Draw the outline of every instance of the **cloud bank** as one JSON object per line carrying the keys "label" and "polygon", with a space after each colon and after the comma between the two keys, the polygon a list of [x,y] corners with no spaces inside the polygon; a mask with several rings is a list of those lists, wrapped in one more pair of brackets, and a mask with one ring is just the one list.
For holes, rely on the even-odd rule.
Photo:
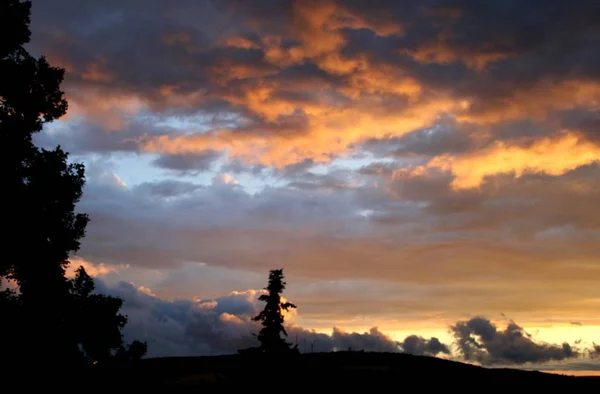
{"label": "cloud bank", "polygon": [[[124,282],[109,287],[97,277],[98,291],[124,298],[123,313],[128,315],[129,321],[124,330],[125,339],[130,340],[135,338],[149,342],[149,357],[168,356],[190,356],[232,354],[241,349],[258,345],[254,335],[261,328],[252,319],[263,306],[257,301],[260,290],[236,291],[224,297],[202,300],[182,300],[168,301],[155,296],[148,289]],[[460,321],[451,327],[459,352],[453,355],[450,345],[442,343],[437,337],[427,338],[412,334],[399,343],[373,326],[367,333],[347,332],[336,327],[328,334],[302,328],[294,322],[295,315],[289,313],[286,317],[289,342],[297,346],[301,352],[360,351],[399,352],[423,356],[457,357],[463,360],[487,366],[500,365],[533,365],[550,361],[560,361],[578,358],[584,354],[567,343],[559,344],[550,344],[538,342],[514,322],[510,322],[505,330],[500,330],[486,318],[475,317],[467,321]],[[597,345],[589,351],[592,358],[598,353]]]}

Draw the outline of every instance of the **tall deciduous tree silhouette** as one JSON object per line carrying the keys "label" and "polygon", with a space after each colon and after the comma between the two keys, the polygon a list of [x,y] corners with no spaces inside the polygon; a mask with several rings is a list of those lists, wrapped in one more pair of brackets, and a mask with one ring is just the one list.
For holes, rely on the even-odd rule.
{"label": "tall deciduous tree silhouette", "polygon": [[[31,1],[11,0],[0,0],[0,178],[3,183],[3,201],[7,214],[3,216],[3,253],[0,262],[0,277],[15,280],[20,293],[5,291],[0,296],[0,339],[4,355],[13,360],[28,362],[42,357],[67,362],[81,359],[78,344],[81,338],[74,334],[74,327],[94,328],[95,334],[88,333],[84,341],[88,350],[97,347],[104,349],[91,351],[102,359],[106,346],[112,346],[124,323],[118,316],[121,300],[111,298],[85,297],[99,312],[98,319],[105,319],[92,326],[73,323],[80,317],[87,319],[76,306],[78,297],[88,292],[90,286],[79,272],[80,287],[76,288],[65,276],[70,254],[78,250],[88,222],[87,215],[74,212],[81,197],[85,181],[83,164],[68,162],[68,154],[59,146],[52,150],[38,149],[31,138],[47,123],[59,118],[67,112],[67,102],[60,88],[65,70],[50,66],[44,57],[35,58],[23,48],[30,40]],[[92,337],[105,344],[91,344]]]}
{"label": "tall deciduous tree silhouette", "polygon": [[15,331],[37,341],[25,340],[21,353],[38,353],[51,354],[55,357],[72,357],[78,350],[68,339],[69,332],[64,325],[68,321],[69,287],[64,275],[69,253],[79,249],[79,239],[84,236],[88,217],[74,212],[75,206],[81,197],[84,180],[83,165],[67,163],[68,155],[59,147],[53,150],[38,149],[32,142],[32,136],[41,130],[43,125],[64,115],[68,106],[60,87],[64,74],[64,70],[50,66],[44,57],[34,58],[22,46],[30,41],[30,1],[0,0],[0,175],[6,191],[3,195],[4,205],[11,211],[5,218],[4,244],[0,275],[15,280],[21,293],[20,302],[25,311],[19,323],[24,326]]}
{"label": "tall deciduous tree silhouette", "polygon": [[270,270],[268,285],[265,289],[269,293],[260,295],[259,300],[266,303],[264,308],[253,320],[261,322],[263,327],[258,334],[258,339],[261,343],[260,350],[267,353],[280,353],[291,351],[290,345],[281,335],[287,336],[287,333],[283,325],[284,321],[284,317],[282,311],[291,309],[297,306],[289,302],[281,303],[281,295],[285,287],[286,283],[284,279],[283,269]]}
{"label": "tall deciduous tree silhouette", "polygon": [[[66,114],[67,104],[60,87],[64,74],[64,70],[50,66],[44,58],[35,59],[22,47],[30,40],[30,1],[0,0],[0,150],[0,173],[7,192],[3,194],[5,206],[11,208],[11,215],[6,215],[5,226],[10,229],[4,236],[5,245],[12,246],[3,251],[3,257],[0,263],[0,274],[9,276],[18,281],[24,295],[36,292],[34,282],[42,276],[36,268],[42,255],[57,261],[56,266],[64,265],[68,252],[76,250],[79,246],[78,241],[83,235],[87,219],[86,215],[74,215],[72,207],[79,199],[84,180],[82,165],[66,163],[67,155],[58,147],[52,151],[39,150],[32,142],[32,136],[41,130],[43,125]],[[61,277],[61,270],[57,269],[52,278]]]}

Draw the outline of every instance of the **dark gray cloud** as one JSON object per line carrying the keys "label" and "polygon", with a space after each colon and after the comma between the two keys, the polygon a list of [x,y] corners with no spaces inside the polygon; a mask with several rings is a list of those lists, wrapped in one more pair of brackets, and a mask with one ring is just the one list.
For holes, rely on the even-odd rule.
{"label": "dark gray cloud", "polygon": [[358,169],[357,172],[363,175],[374,176],[383,176],[388,178],[392,175],[394,171],[403,167],[405,163],[398,161],[399,162],[374,161],[369,164]]}
{"label": "dark gray cloud", "polygon": [[[414,71],[424,80],[431,78],[431,82],[441,83],[451,89],[459,89],[466,93],[500,97],[511,92],[518,83],[525,88],[537,81],[548,78],[560,78],[569,74],[575,76],[597,77],[598,58],[589,44],[599,38],[600,20],[597,15],[598,5],[595,1],[583,1],[572,7],[559,0],[522,2],[516,0],[499,2],[489,6],[482,6],[480,2],[459,0],[454,1],[398,2],[370,2],[358,0],[340,3],[371,22],[373,27],[387,23],[405,26],[401,39],[394,39],[393,48],[417,51],[426,48],[437,49],[429,55],[436,67],[420,67],[415,65]],[[438,65],[447,62],[446,69],[455,68],[457,63],[471,61],[478,57],[495,55],[500,57],[487,67],[485,74],[455,72],[450,74],[442,72],[442,77],[435,77],[430,71],[445,71]],[[361,45],[366,50],[379,47],[372,42],[368,45]],[[445,52],[451,55],[447,60],[436,58]],[[392,41],[387,37],[380,37],[382,41]],[[557,60],[552,64],[546,63],[551,59]],[[388,46],[386,53],[393,53]],[[484,88],[484,81],[488,83],[488,88]]]}
{"label": "dark gray cloud", "polygon": [[114,286],[108,286],[96,279],[98,291],[120,297],[125,301],[122,312],[128,316],[129,321],[124,330],[125,341],[136,339],[147,341],[149,346],[149,357],[227,354],[234,353],[240,348],[250,346],[254,339],[251,334],[256,327],[249,319],[254,310],[248,294],[236,294],[219,299],[196,302],[189,300],[166,301],[149,294],[129,283],[121,282]]}
{"label": "dark gray cloud", "polygon": [[600,110],[597,108],[587,108],[577,108],[561,111],[559,111],[551,116],[551,120],[556,123],[559,127],[577,131],[590,140],[598,142],[600,139]]}
{"label": "dark gray cloud", "polygon": [[36,145],[43,147],[49,147],[53,148],[59,145],[68,152],[75,155],[80,155],[98,153],[102,154],[119,153],[133,153],[139,150],[136,140],[141,134],[150,135],[158,135],[175,132],[174,128],[154,124],[152,120],[131,120],[119,125],[119,130],[108,131],[103,128],[103,124],[83,119],[79,119],[71,121],[52,124],[41,132],[34,136]]}
{"label": "dark gray cloud", "polygon": [[194,192],[196,190],[202,188],[202,186],[190,182],[186,182],[175,180],[165,180],[165,181],[141,183],[141,184],[135,186],[135,190],[144,191],[141,193],[147,194],[152,197],[166,198],[179,196]]}
{"label": "dark gray cloud", "polygon": [[[227,296],[211,299],[194,301],[183,300],[167,301],[150,294],[146,288],[136,288],[132,283],[120,282],[113,286],[108,286],[100,279],[96,279],[98,292],[119,296],[124,300],[123,313],[128,315],[129,321],[124,330],[125,339],[129,341],[136,339],[148,341],[150,357],[162,356],[209,355],[236,353],[238,349],[257,345],[256,339],[252,334],[258,332],[261,326],[250,319],[257,314],[262,306],[257,300],[259,293],[255,291],[235,292]],[[297,345],[302,352],[325,352],[350,349],[354,350],[400,352],[398,344],[376,328],[364,333],[347,332],[334,328],[331,335],[318,333],[292,325],[288,329],[288,341]]]}
{"label": "dark gray cloud", "polygon": [[327,191],[336,190],[345,190],[357,187],[359,186],[356,180],[356,176],[353,171],[342,169],[333,169],[326,174],[318,174],[307,171],[299,173],[295,175],[287,175],[291,180],[286,186],[297,189],[314,190],[323,190]]}
{"label": "dark gray cloud", "polygon": [[440,342],[438,338],[433,337],[429,339],[424,338],[420,336],[412,335],[405,338],[401,345],[404,352],[415,355],[422,355],[435,356],[441,353],[444,354],[450,354],[450,350],[448,346]]}
{"label": "dark gray cloud", "polygon": [[351,349],[352,350],[377,351],[384,352],[395,352],[399,351],[398,344],[389,337],[379,331],[377,327],[372,327],[368,333],[347,333],[335,328],[331,337],[336,349],[343,350]]}
{"label": "dark gray cloud", "polygon": [[531,335],[525,332],[523,328],[511,321],[503,331],[489,320],[483,317],[475,317],[467,321],[460,321],[451,327],[451,331],[456,341],[459,351],[465,360],[478,362],[485,365],[539,363],[550,361],[558,361],[578,357],[580,354],[578,350],[567,343],[560,345],[555,344],[537,343],[532,339]]}
{"label": "dark gray cloud", "polygon": [[220,152],[213,150],[207,150],[203,152],[188,154],[162,154],[151,163],[162,168],[182,173],[190,173],[206,171],[210,169],[212,164],[221,156]]}
{"label": "dark gray cloud", "polygon": [[411,164],[424,164],[433,157],[441,155],[447,155],[458,156],[486,148],[500,141],[507,141],[512,146],[528,147],[546,135],[558,135],[553,131],[557,129],[567,129],[580,132],[585,139],[592,139],[597,136],[597,127],[600,123],[597,112],[592,112],[588,109],[579,109],[568,111],[557,111],[549,114],[547,119],[537,120],[525,117],[503,121],[499,120],[489,125],[472,122],[459,122],[455,117],[445,116],[430,127],[417,130],[400,137],[374,138],[366,141],[360,145],[361,149],[378,157],[390,157],[395,159],[402,160],[404,166]]}
{"label": "dark gray cloud", "polygon": [[451,120],[445,122],[441,122],[430,128],[419,130],[401,137],[395,137],[380,139],[374,139],[367,141],[362,145],[364,149],[373,153],[380,157],[390,156],[395,157],[428,156],[433,156],[448,153],[454,154],[459,153],[463,153],[475,145],[469,135],[469,131],[475,128],[474,124],[460,127]]}
{"label": "dark gray cloud", "polygon": [[[117,89],[139,89],[170,84],[181,81],[180,77],[188,75],[196,68],[208,67],[202,52],[190,53],[191,48],[185,45],[189,40],[199,49],[208,47],[214,37],[225,30],[224,20],[209,2],[184,1],[177,8],[160,1],[148,1],[143,8],[135,1],[108,1],[101,4],[91,1],[61,0],[52,4],[42,1],[34,1],[32,10],[33,22],[33,35],[37,37],[34,44],[49,55],[58,57],[72,69],[70,80],[83,79],[97,85],[118,82]],[[83,74],[89,65],[100,60],[107,68],[116,74],[116,81],[109,81],[98,78],[85,78]],[[63,45],[52,46],[58,43]]]}
{"label": "dark gray cloud", "polygon": [[371,328],[368,332],[359,333],[355,332],[347,332],[334,327],[331,335],[326,334],[304,329],[299,327],[293,327],[288,330],[289,337],[294,344],[297,341],[300,351],[305,352],[313,351],[318,352],[345,351],[368,351],[391,352],[400,352],[401,350],[398,343],[383,333],[376,327]]}
{"label": "dark gray cloud", "polygon": [[[440,231],[467,231],[479,229],[506,228],[507,232],[503,236],[513,235],[527,238],[531,240],[549,230],[562,228],[566,231],[583,231],[600,228],[600,216],[596,215],[593,205],[598,196],[597,178],[600,168],[596,163],[574,169],[561,176],[553,176],[536,173],[526,173],[517,179],[511,174],[492,176],[478,189],[453,190],[451,186],[452,176],[447,173],[433,171],[425,175],[411,175],[410,171],[398,171],[393,177],[388,173],[393,197],[401,201],[422,202],[422,213],[434,219]],[[383,218],[393,216],[395,212],[381,211]],[[575,200],[579,201],[577,205],[570,205],[566,202]],[[374,170],[365,168],[362,172]]]}
{"label": "dark gray cloud", "polygon": [[[261,310],[262,304],[257,301],[260,291],[235,291],[227,296],[201,300],[178,300],[168,301],[151,294],[151,290],[121,281],[114,285],[107,285],[102,279],[96,278],[97,291],[120,297],[124,300],[122,312],[128,315],[129,321],[124,330],[125,341],[136,339],[148,341],[150,357],[164,356],[211,355],[236,353],[238,349],[257,345],[256,339],[252,334],[261,328],[252,318]],[[485,318],[478,317],[467,321],[459,321],[452,328],[460,354],[455,355],[467,361],[479,362],[485,365],[514,365],[562,360],[579,357],[578,351],[567,344],[560,345],[537,343],[512,321],[503,332]],[[416,355],[453,357],[449,346],[434,338],[427,339],[417,335],[410,335],[402,342],[398,343],[375,327],[366,332],[347,332],[334,327],[331,334],[320,333],[297,326],[292,322],[287,324],[288,342],[298,345],[300,352],[360,351],[403,352]],[[600,350],[597,345],[588,352],[593,358]]]}

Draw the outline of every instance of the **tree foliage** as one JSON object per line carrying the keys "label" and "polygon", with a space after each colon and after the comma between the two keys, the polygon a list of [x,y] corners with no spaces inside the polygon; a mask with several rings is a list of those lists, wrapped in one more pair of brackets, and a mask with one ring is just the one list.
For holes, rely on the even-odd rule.
{"label": "tree foliage", "polygon": [[104,362],[110,359],[123,345],[121,330],[127,322],[127,317],[119,313],[123,301],[119,298],[93,293],[95,286],[92,278],[88,275],[83,267],[79,267],[76,272],[76,276],[70,281],[70,289],[73,306],[72,315],[74,319],[71,326],[74,330],[76,336],[75,340],[81,348],[86,359],[95,362]]}
{"label": "tree foliage", "polygon": [[147,352],[148,347],[146,342],[142,342],[135,339],[132,343],[126,346],[121,346],[114,357],[119,361],[136,362],[142,359]]}
{"label": "tree foliage", "polygon": [[[67,155],[58,147],[52,151],[39,150],[32,142],[32,136],[41,130],[43,125],[65,114],[67,103],[60,88],[64,75],[64,70],[50,66],[44,57],[36,59],[25,50],[23,45],[29,42],[30,3],[14,0],[0,0],[0,117],[0,172],[5,188],[5,206],[10,207],[12,215],[7,215],[9,231],[5,233],[5,243],[12,246],[4,251],[4,256],[0,264],[0,275],[7,275],[24,284],[35,281],[35,277],[40,277],[33,267],[40,260],[36,258],[52,248],[54,258],[59,259],[79,247],[78,240],[83,234],[87,220],[86,215],[75,215],[70,207],[78,201],[84,181],[82,165],[66,163]],[[75,235],[57,233],[56,229],[76,231]],[[48,186],[55,180],[61,181],[58,185]],[[25,294],[30,292],[25,289],[21,289]],[[29,246],[25,249],[16,246],[25,246]]]}
{"label": "tree foliage", "polygon": [[286,285],[284,278],[283,269],[270,270],[268,285],[265,289],[268,293],[260,295],[259,300],[266,303],[264,308],[257,316],[253,318],[256,321],[260,321],[263,326],[258,335],[258,339],[260,342],[260,350],[267,353],[282,353],[291,351],[290,344],[281,335],[287,336],[287,333],[283,325],[284,321],[284,317],[281,311],[287,311],[291,308],[296,308],[296,305],[289,302],[281,302],[281,295]]}
{"label": "tree foliage", "polygon": [[42,355],[68,363],[82,360],[81,346],[85,355],[95,361],[105,360],[122,347],[121,329],[127,321],[119,312],[123,300],[93,293],[94,283],[82,267],[71,282],[64,276],[70,254],[78,250],[89,219],[87,215],[75,212],[77,204],[82,196],[85,179],[84,164],[69,162],[67,153],[59,146],[52,150],[40,149],[33,142],[33,135],[41,130],[45,124],[59,118],[67,112],[67,102],[60,87],[64,77],[64,70],[50,65],[44,57],[35,58],[23,47],[30,41],[30,24],[31,2],[18,0],[0,0],[0,174],[4,187],[3,200],[8,214],[4,216],[3,255],[0,261],[0,279],[13,280],[19,291],[5,290],[0,293],[0,337],[3,354],[16,362],[28,362]]}

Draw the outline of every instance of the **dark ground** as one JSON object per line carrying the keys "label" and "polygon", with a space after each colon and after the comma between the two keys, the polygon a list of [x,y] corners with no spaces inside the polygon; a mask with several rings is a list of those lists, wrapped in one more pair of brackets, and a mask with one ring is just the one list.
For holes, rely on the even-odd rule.
{"label": "dark ground", "polygon": [[[316,353],[287,358],[269,359],[263,356],[244,356],[192,357],[147,359],[132,365],[95,366],[84,370],[61,370],[58,389],[71,387],[80,392],[139,392],[149,390],[166,393],[181,392],[227,392],[231,389],[242,389],[251,392],[271,392],[275,393],[296,392],[300,390],[368,390],[381,391],[389,389],[414,392],[436,389],[457,390],[464,393],[504,389],[523,391],[548,389],[581,392],[588,390],[600,393],[600,377],[574,377],[510,369],[487,369],[466,364],[429,357],[390,353],[337,352],[333,353]],[[52,389],[50,381],[40,378],[28,382],[33,386],[41,383],[46,390]]]}

